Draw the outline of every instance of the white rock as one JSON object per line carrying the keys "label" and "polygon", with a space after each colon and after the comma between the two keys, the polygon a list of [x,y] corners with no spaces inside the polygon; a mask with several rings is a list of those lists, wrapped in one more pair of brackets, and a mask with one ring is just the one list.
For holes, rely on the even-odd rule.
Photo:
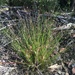
{"label": "white rock", "polygon": [[8,67],[0,66],[0,75],[15,75],[13,74],[17,75],[18,71],[17,73],[17,68],[15,67]]}
{"label": "white rock", "polygon": [[55,64],[47,68],[51,69],[49,70],[53,72],[54,71],[57,69],[63,68],[62,67],[62,65]]}

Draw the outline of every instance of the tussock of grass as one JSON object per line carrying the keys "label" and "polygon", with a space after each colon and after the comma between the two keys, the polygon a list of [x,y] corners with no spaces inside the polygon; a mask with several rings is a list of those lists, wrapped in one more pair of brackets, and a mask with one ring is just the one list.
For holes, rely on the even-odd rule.
{"label": "tussock of grass", "polygon": [[30,23],[30,24],[28,27],[24,21],[20,21],[19,25],[20,27],[18,28],[17,26],[17,32],[16,34],[13,28],[9,28],[9,29],[8,31],[11,38],[13,40],[12,43],[11,42],[13,48],[16,52],[23,60],[23,61],[26,65],[30,67],[30,66],[35,68],[37,67],[41,69],[42,69],[51,64],[52,63],[52,59],[56,58],[54,57],[55,58],[49,56],[54,52],[52,51],[56,50],[56,46],[57,46],[59,42],[58,43],[59,39],[59,36],[53,37],[52,31],[52,27],[50,23],[51,22],[47,20],[46,19],[43,23],[39,22],[36,24]]}

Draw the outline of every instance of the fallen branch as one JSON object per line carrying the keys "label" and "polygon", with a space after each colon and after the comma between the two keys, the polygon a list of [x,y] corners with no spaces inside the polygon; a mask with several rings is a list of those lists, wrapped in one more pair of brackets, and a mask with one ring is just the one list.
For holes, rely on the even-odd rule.
{"label": "fallen branch", "polygon": [[63,30],[70,29],[72,26],[75,27],[75,24],[71,23],[66,24],[68,25],[64,25],[60,27],[53,28],[53,30]]}

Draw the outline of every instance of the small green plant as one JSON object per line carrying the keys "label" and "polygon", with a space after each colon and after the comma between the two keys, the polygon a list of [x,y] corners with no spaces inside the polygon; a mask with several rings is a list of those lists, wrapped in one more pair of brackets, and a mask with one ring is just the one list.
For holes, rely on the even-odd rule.
{"label": "small green plant", "polygon": [[12,43],[11,44],[13,48],[16,52],[22,59],[24,64],[28,66],[30,68],[31,66],[34,70],[35,68],[44,69],[52,63],[52,60],[56,57],[50,57],[50,56],[56,48],[59,42],[58,43],[59,39],[59,36],[54,37],[52,33],[52,26],[48,20],[45,20],[42,24],[40,21],[36,24],[35,25],[32,23],[31,22],[29,26],[27,26],[25,22],[21,21],[23,22],[20,21],[19,25],[20,27],[18,28],[16,34],[13,28],[9,28],[9,29],[8,31],[12,40]]}

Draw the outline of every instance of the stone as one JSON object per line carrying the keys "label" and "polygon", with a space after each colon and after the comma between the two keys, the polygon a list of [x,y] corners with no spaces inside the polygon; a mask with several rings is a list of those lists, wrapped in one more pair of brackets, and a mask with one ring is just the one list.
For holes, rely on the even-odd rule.
{"label": "stone", "polygon": [[64,74],[67,75],[69,75],[69,73]]}
{"label": "stone", "polygon": [[61,74],[62,73],[59,69],[58,72],[58,74]]}
{"label": "stone", "polygon": [[75,67],[73,68],[72,69],[72,73],[75,74]]}
{"label": "stone", "polygon": [[10,67],[0,66],[0,75],[18,75],[18,72],[16,67]]}
{"label": "stone", "polygon": [[50,70],[52,73],[54,71],[62,68],[62,65],[55,64],[47,68],[51,69]]}

